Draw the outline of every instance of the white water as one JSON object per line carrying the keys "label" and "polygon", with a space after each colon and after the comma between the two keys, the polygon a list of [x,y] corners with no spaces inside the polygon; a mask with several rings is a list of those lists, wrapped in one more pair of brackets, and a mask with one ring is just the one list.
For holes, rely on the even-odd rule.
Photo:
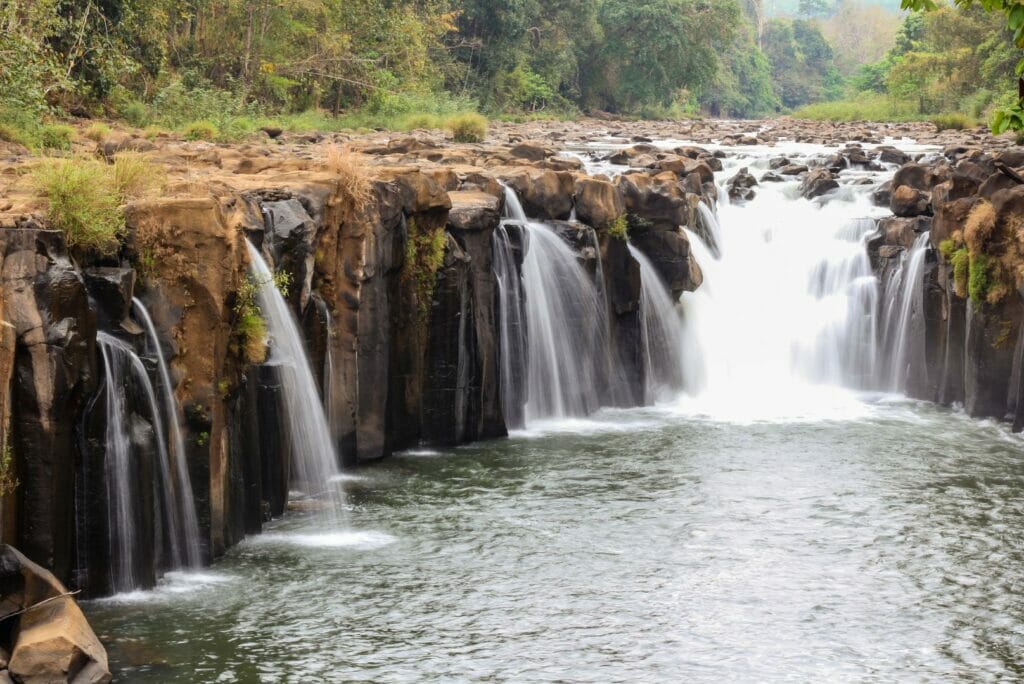
{"label": "white water", "polygon": [[900,268],[894,272],[885,289],[884,325],[882,347],[889,361],[879,381],[890,391],[902,391],[906,389],[911,355],[914,354],[913,343],[922,341],[914,336],[913,326],[915,317],[923,315],[923,277],[929,237],[929,233],[925,232],[917,236],[910,250],[902,254]]}
{"label": "white water", "polygon": [[341,491],[337,483],[338,461],[324,409],[297,324],[285,300],[275,285],[272,272],[260,253],[251,243],[246,241],[252,269],[258,288],[258,300],[270,337],[270,363],[276,365],[280,374],[283,409],[286,421],[285,427],[291,446],[292,456],[290,481],[295,488],[311,496],[326,495],[337,503]]}
{"label": "white water", "polygon": [[526,422],[586,415],[597,409],[608,387],[610,368],[606,303],[594,280],[579,263],[578,256],[562,238],[544,224],[529,221],[514,191],[505,187],[506,216],[524,227],[526,239],[525,255],[522,267],[522,294],[525,299],[527,331],[527,398],[525,408]]}
{"label": "white water", "polygon": [[[115,592],[129,591],[140,586],[141,581],[136,572],[139,558],[140,527],[143,517],[138,454],[131,440],[129,390],[132,386],[141,391],[153,431],[156,487],[160,515],[154,519],[157,564],[171,569],[185,567],[189,561],[188,536],[181,527],[186,516],[179,494],[180,483],[172,473],[161,411],[151,381],[144,365],[133,349],[121,340],[100,331],[96,337],[104,361],[106,400],[105,472],[108,501],[108,529],[111,551],[111,585]],[[190,541],[196,545],[195,561],[198,565],[198,525]],[[161,552],[165,547],[170,558],[161,558]]]}
{"label": "white water", "polygon": [[669,292],[651,263],[641,251],[630,245],[628,250],[641,266],[641,292],[640,305],[644,371],[645,403],[650,404],[676,396],[684,388],[685,348],[685,333],[680,312],[672,300]]}
{"label": "white water", "polygon": [[519,403],[525,396],[525,372],[527,342],[523,307],[522,283],[519,270],[514,258],[512,242],[506,226],[503,222],[495,231],[492,244],[493,266],[498,288],[498,314],[501,367],[501,389],[505,421],[510,430],[524,427],[524,419]]}
{"label": "white water", "polygon": [[[705,275],[699,291],[683,295],[687,396],[680,401],[686,411],[740,421],[856,415],[861,408],[849,388],[869,386],[878,359],[875,313],[877,286],[867,255],[865,241],[875,229],[874,217],[885,213],[869,203],[870,186],[844,186],[830,202],[811,201],[798,197],[797,181],[758,185],[756,198],[742,205],[721,204],[718,217],[720,259],[693,231],[688,231],[693,252]],[[734,160],[718,177],[729,178],[738,164],[758,166],[748,160]],[[778,153],[764,149],[763,160]]]}
{"label": "white water", "polygon": [[154,325],[147,309],[139,299],[133,298],[133,306],[147,331],[148,341],[156,358],[160,377],[163,414],[169,428],[170,440],[170,455],[173,461],[171,485],[174,491],[172,514],[176,522],[181,539],[173,541],[177,557],[174,567],[196,568],[201,565],[200,535],[184,443],[180,423],[180,408],[174,396],[169,372]]}

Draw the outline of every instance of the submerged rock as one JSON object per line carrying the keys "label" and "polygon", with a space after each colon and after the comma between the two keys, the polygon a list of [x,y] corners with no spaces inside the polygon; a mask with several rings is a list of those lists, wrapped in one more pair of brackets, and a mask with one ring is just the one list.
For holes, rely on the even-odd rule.
{"label": "submerged rock", "polygon": [[737,201],[747,201],[753,199],[756,194],[754,188],[758,185],[758,181],[750,174],[747,167],[739,169],[739,172],[726,182],[727,187],[730,199]]}
{"label": "submerged rock", "polygon": [[800,185],[800,192],[803,197],[807,199],[813,199],[826,194],[840,187],[835,175],[829,168],[819,168],[809,172]]}

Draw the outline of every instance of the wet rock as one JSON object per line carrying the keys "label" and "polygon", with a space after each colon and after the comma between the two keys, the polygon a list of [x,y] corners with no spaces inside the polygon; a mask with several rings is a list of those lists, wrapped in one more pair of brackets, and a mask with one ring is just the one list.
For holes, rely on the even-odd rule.
{"label": "wet rock", "polygon": [[760,180],[761,183],[769,183],[784,182],[787,180],[779,175],[770,171],[763,174]]}
{"label": "wet rock", "polygon": [[747,167],[742,167],[738,173],[728,180],[726,185],[728,190],[729,196],[732,200],[741,202],[753,199],[756,194],[754,189],[758,184],[757,180],[750,174]]}
{"label": "wet rock", "polygon": [[905,249],[911,248],[918,234],[931,229],[931,217],[920,217],[909,218],[889,217],[879,220],[879,229],[883,232],[885,244],[899,246]]}
{"label": "wet rock", "polygon": [[624,174],[616,178],[615,184],[622,194],[627,212],[648,222],[657,228],[673,230],[682,225],[689,225],[693,214],[691,205],[687,198],[687,193],[678,182],[672,182],[667,179],[641,174]]}
{"label": "wet rock", "polygon": [[702,284],[703,276],[700,267],[692,255],[688,238],[682,230],[630,229],[630,240],[650,261],[672,293],[673,299],[678,299],[684,291],[694,291]]}
{"label": "wet rock", "polygon": [[819,168],[809,172],[800,185],[800,194],[807,199],[813,199],[824,195],[839,187],[838,181],[832,171],[826,168]]}
{"label": "wet rock", "polygon": [[128,317],[131,308],[135,282],[135,270],[130,268],[114,267],[95,267],[84,269],[83,274],[89,293],[97,303],[97,310],[100,315],[105,326],[112,327]]}
{"label": "wet rock", "polygon": [[777,169],[777,170],[780,175],[787,176],[798,176],[808,172],[808,166],[801,164],[788,164]]}
{"label": "wet rock", "polygon": [[899,185],[892,194],[890,201],[890,208],[896,216],[905,217],[917,216],[930,212],[931,206],[930,194],[926,192],[907,185]]}
{"label": "wet rock", "polygon": [[901,166],[911,161],[910,156],[895,147],[889,146],[884,146],[875,149],[878,154],[878,160],[884,163],[900,165]]}
{"label": "wet rock", "polygon": [[879,185],[871,194],[872,201],[876,206],[889,207],[891,201],[892,189],[892,183],[890,180]]}
{"label": "wet rock", "polygon": [[16,680],[28,684],[48,684],[54,682],[74,682],[78,684],[99,684],[111,681],[106,652],[75,601],[69,597],[58,598],[68,593],[66,588],[49,572],[31,561],[8,544],[0,547],[0,585],[2,589],[1,618],[22,610],[29,609],[21,615],[12,631],[9,671]]}

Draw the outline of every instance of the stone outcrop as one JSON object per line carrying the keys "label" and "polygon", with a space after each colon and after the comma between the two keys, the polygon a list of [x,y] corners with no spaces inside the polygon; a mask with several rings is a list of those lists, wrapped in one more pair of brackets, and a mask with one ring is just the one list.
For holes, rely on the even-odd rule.
{"label": "stone outcrop", "polygon": [[0,619],[4,624],[0,646],[10,657],[0,675],[28,684],[51,684],[55,682],[71,682],[75,684],[100,684],[111,681],[106,652],[74,600],[63,585],[49,572],[31,561],[9,545],[0,545]]}

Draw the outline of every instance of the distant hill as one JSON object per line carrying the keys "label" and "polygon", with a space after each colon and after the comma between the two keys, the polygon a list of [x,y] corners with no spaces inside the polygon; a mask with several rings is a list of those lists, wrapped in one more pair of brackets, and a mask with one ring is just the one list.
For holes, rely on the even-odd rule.
{"label": "distant hill", "polygon": [[[765,16],[769,17],[790,16],[796,15],[799,4],[799,0],[763,0],[763,9]],[[860,0],[866,4],[871,4],[878,5],[893,11],[900,11],[900,0]]]}

